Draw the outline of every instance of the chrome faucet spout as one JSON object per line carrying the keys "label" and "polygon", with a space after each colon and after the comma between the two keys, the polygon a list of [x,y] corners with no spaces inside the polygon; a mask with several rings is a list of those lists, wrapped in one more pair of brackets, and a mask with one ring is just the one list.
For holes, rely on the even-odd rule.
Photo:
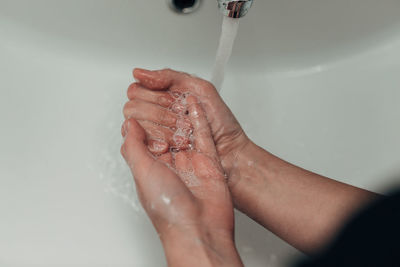
{"label": "chrome faucet spout", "polygon": [[252,5],[253,1],[254,0],[217,0],[219,9],[222,14],[229,17],[234,18],[240,18],[246,15]]}

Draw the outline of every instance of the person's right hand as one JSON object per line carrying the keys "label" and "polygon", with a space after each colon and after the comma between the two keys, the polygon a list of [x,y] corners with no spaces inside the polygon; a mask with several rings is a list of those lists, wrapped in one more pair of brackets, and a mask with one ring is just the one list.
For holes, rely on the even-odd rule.
{"label": "person's right hand", "polygon": [[[192,76],[188,74],[168,69],[156,71],[152,71],[141,69],[135,69],[133,75],[137,82],[132,84],[128,89],[128,96],[129,100],[124,108],[124,114],[126,118],[132,118],[137,119],[144,128],[149,136],[157,140],[163,140],[173,147],[184,147],[187,143],[181,135],[183,140],[177,140],[175,133],[177,121],[180,125],[184,124],[184,128],[188,128],[191,126],[182,117],[179,113],[184,112],[178,102],[176,96],[181,95],[187,92],[196,96],[206,112],[207,118],[210,124],[214,141],[223,167],[227,175],[229,176],[239,152],[246,147],[251,142],[230,110],[223,101],[213,85],[208,81]],[[151,148],[153,153],[158,153],[157,148]],[[167,149],[166,146],[162,146],[159,151]],[[231,180],[228,181],[231,184],[236,182]],[[178,125],[178,129],[183,127]]]}

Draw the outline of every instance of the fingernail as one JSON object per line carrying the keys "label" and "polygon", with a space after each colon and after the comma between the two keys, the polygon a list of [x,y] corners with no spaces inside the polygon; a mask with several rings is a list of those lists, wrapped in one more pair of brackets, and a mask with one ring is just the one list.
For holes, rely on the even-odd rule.
{"label": "fingernail", "polygon": [[170,93],[172,94],[171,95],[175,98],[177,99],[180,98],[181,94],[180,92],[174,91]]}
{"label": "fingernail", "polygon": [[174,103],[172,106],[172,108],[171,108],[173,112],[178,113],[183,113],[185,109],[185,108],[182,104],[178,103]]}
{"label": "fingernail", "polygon": [[149,145],[149,148],[150,152],[160,154],[164,153],[168,151],[169,147],[168,143],[164,141],[152,140]]}
{"label": "fingernail", "polygon": [[177,119],[175,115],[171,113],[172,114],[169,113],[165,114],[163,118],[161,118],[161,122],[160,122],[162,125],[171,126],[175,125],[177,123]]}
{"label": "fingernail", "polygon": [[163,107],[168,107],[173,103],[173,99],[169,98],[165,96],[161,96],[160,98],[159,96],[159,101],[160,105],[165,106]]}

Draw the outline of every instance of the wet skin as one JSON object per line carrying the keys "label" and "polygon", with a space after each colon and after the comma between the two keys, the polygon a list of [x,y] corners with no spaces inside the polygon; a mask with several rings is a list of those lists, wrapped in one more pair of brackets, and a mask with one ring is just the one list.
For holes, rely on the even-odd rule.
{"label": "wet skin", "polygon": [[[256,145],[247,137],[232,113],[223,101],[212,84],[200,78],[168,69],[156,71],[152,71],[141,69],[135,69],[133,74],[137,82],[131,85],[128,90],[128,96],[130,100],[126,105],[124,111],[125,116],[139,119],[151,140],[155,128],[160,129],[171,126],[179,118],[179,111],[169,107],[175,102],[172,96],[177,94],[188,93],[196,95],[206,114],[219,158],[222,166],[228,178],[227,182],[235,207],[295,247],[307,253],[315,252],[329,242],[335,234],[352,214],[365,205],[380,196],[371,192],[324,177],[293,165],[275,156]],[[163,148],[159,152],[165,151],[170,146],[176,146],[171,138],[159,139],[163,144]],[[138,104],[139,101],[147,102],[154,106]],[[150,128],[149,122],[153,123]]]}
{"label": "wet skin", "polygon": [[[163,126],[163,130],[176,125],[176,130],[191,128],[187,135],[187,141],[184,146],[176,147],[176,143],[172,139],[168,139],[174,147],[168,150],[169,144],[161,140],[159,136],[150,138],[151,134],[159,125],[150,125],[132,118],[127,118],[122,127],[122,134],[125,139],[121,152],[131,169],[136,185],[140,200],[160,236],[170,266],[243,266],[236,250],[233,239],[234,222],[232,201],[222,167],[220,163],[206,116],[196,97],[189,95],[184,100],[182,118],[177,118],[168,110],[163,110],[167,115],[160,119],[157,123],[176,122],[181,119],[184,124]],[[136,104],[156,112],[156,107],[152,103],[140,104],[136,100]],[[169,95],[156,93],[152,95],[158,100]],[[132,109],[129,103],[126,109]],[[159,118],[153,114],[152,119]],[[186,257],[181,255],[191,255]]]}

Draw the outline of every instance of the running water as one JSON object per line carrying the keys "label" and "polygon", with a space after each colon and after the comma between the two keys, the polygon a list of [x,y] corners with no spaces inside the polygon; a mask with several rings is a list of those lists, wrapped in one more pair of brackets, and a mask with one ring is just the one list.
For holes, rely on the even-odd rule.
{"label": "running water", "polygon": [[[103,144],[108,144],[103,149],[101,158],[99,163],[102,167],[99,176],[104,181],[105,191],[109,192],[121,198],[127,203],[131,205],[136,211],[144,212],[137,197],[135,186],[128,167],[120,155],[119,149],[120,147],[120,133],[114,129],[119,128],[119,121],[120,114],[116,113],[113,118],[109,118],[112,122],[106,129],[110,131],[108,141],[104,140]],[[220,41],[211,80],[219,92],[224,79],[225,68],[231,55],[234,42],[237,32],[239,23],[239,19],[235,19],[224,16]],[[197,181],[192,173],[181,173],[182,176],[188,185],[195,185]],[[177,128],[173,138],[178,142],[181,137],[187,133],[181,129]],[[182,102],[182,96],[175,96],[178,102]],[[110,110],[119,110],[113,106]]]}
{"label": "running water", "polygon": [[224,80],[225,68],[228,62],[231,55],[234,42],[236,37],[239,24],[239,19],[232,18],[224,16],[221,35],[215,63],[212,74],[211,82],[212,82],[218,91],[220,91]]}

